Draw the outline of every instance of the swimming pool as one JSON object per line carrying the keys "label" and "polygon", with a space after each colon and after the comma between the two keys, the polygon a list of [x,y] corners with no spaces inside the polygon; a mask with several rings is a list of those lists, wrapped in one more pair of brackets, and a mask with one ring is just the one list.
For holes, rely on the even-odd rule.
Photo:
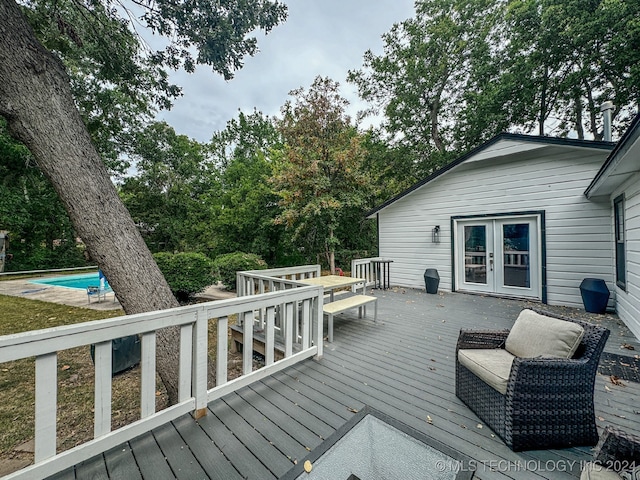
{"label": "swimming pool", "polygon": [[[73,289],[84,290],[89,286],[99,286],[99,277],[97,272],[94,273],[70,275],[34,280],[29,281],[29,283],[56,286]],[[104,287],[108,287],[108,283],[106,283]]]}

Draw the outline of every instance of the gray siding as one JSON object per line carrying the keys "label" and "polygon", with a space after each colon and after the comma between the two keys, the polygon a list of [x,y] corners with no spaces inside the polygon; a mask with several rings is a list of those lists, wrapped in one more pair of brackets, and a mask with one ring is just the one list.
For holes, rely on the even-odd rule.
{"label": "gray siding", "polygon": [[[640,173],[636,175],[611,196],[612,201],[624,191],[625,199],[626,257],[627,264],[626,279],[626,291],[616,286],[615,288],[617,301],[616,309],[619,316],[625,323],[637,338],[640,338]],[[613,256],[615,251],[614,239],[612,234]]]}
{"label": "gray siding", "polygon": [[[522,150],[519,154],[517,142],[500,142],[492,146],[493,158],[485,150],[379,212],[380,255],[395,261],[391,266],[391,281],[393,285],[424,288],[423,275],[425,268],[437,268],[440,275],[440,289],[447,291],[452,289],[451,230],[451,217],[458,216],[496,214],[532,211],[544,211],[546,216],[547,299],[549,304],[582,305],[579,286],[583,278],[595,276],[603,278],[613,289],[610,205],[593,203],[586,199],[583,193],[604,160],[607,152],[587,149],[521,144]],[[432,244],[431,229],[438,224],[441,229],[440,244]]]}

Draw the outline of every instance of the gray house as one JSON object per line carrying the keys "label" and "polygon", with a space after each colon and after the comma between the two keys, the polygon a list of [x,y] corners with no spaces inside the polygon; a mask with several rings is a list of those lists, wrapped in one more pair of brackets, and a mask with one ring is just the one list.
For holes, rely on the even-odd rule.
{"label": "gray house", "polygon": [[368,216],[378,220],[380,256],[392,259],[391,272],[393,285],[419,288],[424,286],[423,274],[426,268],[436,268],[440,276],[440,290],[470,292],[534,299],[551,304],[582,306],[579,284],[586,277],[603,278],[612,291],[615,283],[611,203],[606,195],[599,199],[588,198],[584,193],[615,146],[611,143],[509,134],[501,134],[443,168],[370,212]]}

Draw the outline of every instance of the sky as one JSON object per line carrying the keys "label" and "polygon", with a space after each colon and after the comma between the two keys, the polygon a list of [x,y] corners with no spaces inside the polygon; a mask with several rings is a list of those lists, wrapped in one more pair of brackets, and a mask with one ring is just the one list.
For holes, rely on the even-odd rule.
{"label": "sky", "polygon": [[355,85],[346,83],[347,71],[362,68],[364,52],[369,49],[380,55],[383,50],[382,35],[390,30],[392,25],[414,16],[414,0],[284,0],[288,7],[288,19],[266,35],[257,32],[259,51],[254,57],[246,57],[244,66],[231,81],[226,81],[207,66],[200,66],[193,75],[180,70],[172,74],[171,81],[183,88],[183,96],[175,100],[173,109],[159,113],[157,119],[166,121],[180,134],[186,135],[200,142],[209,142],[213,133],[224,129],[228,121],[237,117],[239,110],[249,114],[256,109],[266,115],[277,116],[292,90],[301,87],[308,89],[318,75],[340,82],[342,95],[352,103],[348,112],[354,119],[357,112],[367,106],[359,100]]}

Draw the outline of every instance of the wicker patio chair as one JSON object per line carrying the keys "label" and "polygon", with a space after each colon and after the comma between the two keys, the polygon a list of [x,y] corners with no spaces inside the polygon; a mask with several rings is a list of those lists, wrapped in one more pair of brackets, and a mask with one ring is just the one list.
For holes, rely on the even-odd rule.
{"label": "wicker patio chair", "polygon": [[558,315],[540,309],[529,309],[546,316],[577,323],[583,327],[585,332],[575,353],[571,359],[551,358],[515,358],[508,374],[506,393],[502,394],[479,378],[458,361],[458,351],[462,349],[504,349],[509,330],[491,331],[461,330],[456,349],[456,395],[490,427],[514,451],[588,445],[594,445],[598,442],[593,401],[595,377],[599,359],[610,330],[578,320]]}
{"label": "wicker patio chair", "polygon": [[[593,462],[594,466],[587,464],[583,470],[581,480],[594,480],[598,478],[617,478],[611,472],[619,473],[623,471],[628,471],[640,467],[640,437],[630,434],[611,426],[606,426],[595,449],[593,457]],[[605,472],[601,472],[597,466],[607,469]]]}

